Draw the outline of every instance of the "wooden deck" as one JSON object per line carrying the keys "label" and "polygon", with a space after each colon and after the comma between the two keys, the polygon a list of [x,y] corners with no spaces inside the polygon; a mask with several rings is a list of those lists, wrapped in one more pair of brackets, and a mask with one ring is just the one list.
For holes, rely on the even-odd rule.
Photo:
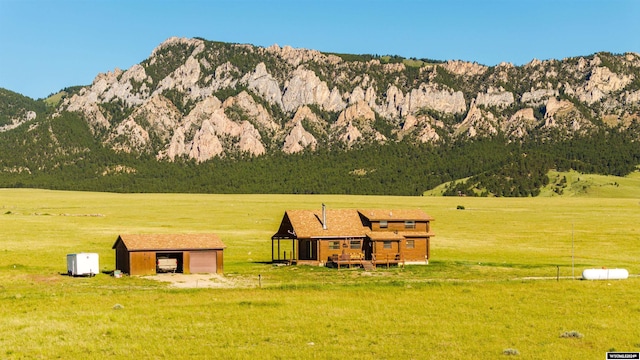
{"label": "wooden deck", "polygon": [[360,253],[345,253],[339,255],[335,254],[330,258],[330,262],[336,265],[339,270],[342,266],[346,266],[350,268],[353,265],[359,266],[363,266],[363,262],[368,261],[364,259],[364,254]]}
{"label": "wooden deck", "polygon": [[391,265],[396,265],[405,267],[404,266],[405,261],[401,253],[391,254],[388,253],[384,254],[373,254],[371,262],[376,266],[381,265],[386,265],[387,269]]}
{"label": "wooden deck", "polygon": [[343,266],[350,268],[353,266],[357,266],[362,267],[368,270],[373,269],[378,266],[385,266],[388,268],[392,265],[404,266],[404,260],[401,254],[373,254],[371,259],[366,259],[363,253],[345,253],[339,255],[335,254],[329,259],[329,263],[334,265],[339,269]]}

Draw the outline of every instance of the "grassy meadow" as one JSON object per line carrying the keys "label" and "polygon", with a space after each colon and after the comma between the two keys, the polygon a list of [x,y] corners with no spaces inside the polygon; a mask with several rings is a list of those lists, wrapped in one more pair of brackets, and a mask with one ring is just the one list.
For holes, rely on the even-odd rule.
{"label": "grassy meadow", "polygon": [[[116,358],[335,359],[497,359],[603,359],[607,351],[640,351],[640,193],[631,191],[622,197],[614,182],[605,197],[577,196],[551,196],[532,198],[473,198],[293,195],[122,194],[15,189],[0,189],[0,359],[79,358],[89,359]],[[336,269],[271,265],[270,237],[276,231],[286,209],[319,209],[323,202],[330,208],[421,208],[434,217],[431,264],[366,272],[360,269]],[[237,288],[205,289],[175,289],[163,283],[140,277],[114,278],[106,274],[115,268],[113,245],[119,233],[196,233],[215,232],[225,241],[225,277],[240,284]],[[66,253],[98,252],[104,273],[92,278],[66,277]],[[626,268],[631,275],[628,280],[606,281],[577,280],[585,268]],[[639,179],[630,178],[631,189]]]}

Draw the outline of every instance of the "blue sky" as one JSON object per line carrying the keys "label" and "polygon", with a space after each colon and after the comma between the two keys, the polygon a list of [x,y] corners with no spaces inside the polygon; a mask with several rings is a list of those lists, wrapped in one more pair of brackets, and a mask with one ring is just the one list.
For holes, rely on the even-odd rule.
{"label": "blue sky", "polygon": [[146,59],[157,45],[171,36],[200,37],[210,40],[268,46],[275,44],[340,53],[392,55],[443,60],[456,59],[494,65],[504,61],[522,65],[534,59],[559,59],[605,51],[616,53],[640,52],[640,0],[530,0],[499,1],[461,0],[439,1],[397,0],[332,0],[322,1],[300,0],[184,0],[180,1],[162,0],[0,0],[0,86],[33,98],[41,98],[68,86],[90,84],[97,74],[118,68],[125,69]]}

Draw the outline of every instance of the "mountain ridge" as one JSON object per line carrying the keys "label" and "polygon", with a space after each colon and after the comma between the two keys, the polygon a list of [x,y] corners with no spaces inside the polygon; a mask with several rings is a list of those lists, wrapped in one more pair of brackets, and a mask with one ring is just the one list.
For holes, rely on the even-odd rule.
{"label": "mountain ridge", "polygon": [[[591,57],[560,61],[533,61],[521,67],[503,63],[495,67],[455,61],[412,68],[401,62],[384,64],[378,59],[345,61],[337,55],[274,45],[264,48],[247,45],[218,43],[197,39],[170,38],[154,49],[149,59],[124,71],[118,70],[97,76],[93,83],[63,103],[62,110],[83,112],[93,129],[112,130],[105,142],[123,151],[155,151],[158,158],[172,160],[178,155],[200,162],[235,151],[245,152],[255,156],[264,154],[268,149],[288,152],[301,151],[318,142],[311,129],[292,121],[304,106],[316,106],[315,113],[328,112],[324,123],[314,122],[317,131],[328,133],[324,145],[351,146],[358,142],[396,140],[401,131],[404,139],[413,132],[417,132],[416,141],[446,141],[459,136],[471,138],[496,135],[500,131],[512,140],[522,139],[533,130],[557,130],[567,136],[595,129],[594,120],[605,117],[611,125],[624,127],[639,117],[637,111],[640,100],[640,55],[630,53],[619,56],[596,54]],[[123,110],[142,108],[149,125],[135,119],[139,111],[122,120],[112,116],[100,105],[121,102]],[[391,140],[371,124],[378,115],[378,125],[392,126]],[[149,149],[149,133],[158,132],[161,150]],[[122,143],[115,140],[127,133],[132,134]],[[312,116],[297,115],[298,119],[314,120]],[[633,69],[621,74],[609,69]],[[278,147],[269,147],[268,140],[276,140]],[[230,143],[222,144],[225,137],[236,138]],[[571,77],[559,79],[559,71]],[[165,156],[168,149],[174,149],[171,156]],[[538,111],[542,119],[534,117]],[[527,75],[518,77],[518,71]]]}
{"label": "mountain ridge", "polygon": [[[245,161],[265,167],[272,166],[282,156],[317,154],[348,162],[340,153],[367,158],[367,151],[380,152],[380,156],[415,156],[434,169],[412,173],[408,193],[417,194],[435,183],[470,177],[469,187],[490,184],[490,193],[502,196],[534,195],[544,181],[541,173],[558,166],[621,174],[631,172],[640,161],[636,147],[640,134],[640,55],[633,53],[618,55],[603,53],[560,60],[534,60],[520,67],[505,63],[492,67],[461,61],[439,62],[386,56],[335,54],[277,45],[262,47],[173,37],[166,40],[153,50],[149,58],[128,69],[98,74],[91,85],[66,89],[59,103],[35,109],[35,102],[24,107],[24,111],[2,112],[6,119],[0,125],[0,138],[14,158],[0,156],[0,179],[5,175],[10,186],[23,183],[16,174],[40,171],[59,171],[63,164],[76,165],[96,156],[101,159],[98,165],[86,165],[92,176],[141,176],[132,159],[147,158],[145,167],[170,168],[162,163],[197,164],[204,170],[207,163],[223,161]],[[440,152],[457,158],[464,157],[454,147],[469,148],[468,156],[494,149],[494,143],[502,143],[509,148],[509,158],[487,161],[488,168],[467,167],[465,171],[451,170],[424,157]],[[366,179],[373,182],[396,176],[381,171],[382,162],[373,167],[354,160],[354,164],[335,179],[354,177],[358,181],[348,186],[351,192]],[[281,182],[282,192],[315,192],[327,186],[305,187],[303,183],[290,187]],[[28,146],[49,148],[44,154],[33,154],[34,159],[20,159],[14,147],[21,147],[23,153],[32,153]],[[563,146],[589,152],[589,146],[606,154],[563,154]],[[55,131],[82,133],[84,147],[73,144],[67,134]],[[520,179],[506,191],[498,189],[500,182],[490,176],[498,176],[506,187],[510,177]],[[397,174],[414,171],[400,167],[421,165],[396,160]],[[488,144],[485,150],[464,143]],[[622,145],[606,148],[612,140]],[[615,147],[623,154],[608,154]],[[509,171],[522,173],[514,177]]]}

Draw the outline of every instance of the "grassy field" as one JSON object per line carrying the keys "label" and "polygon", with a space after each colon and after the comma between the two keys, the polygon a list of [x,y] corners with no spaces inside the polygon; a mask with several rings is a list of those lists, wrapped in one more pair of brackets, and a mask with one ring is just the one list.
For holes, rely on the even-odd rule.
{"label": "grassy field", "polygon": [[[571,197],[610,198],[640,198],[640,170],[637,170],[624,177],[599,175],[595,174],[584,174],[573,171],[566,172],[550,171],[548,174],[550,181],[548,185],[542,188],[539,197],[558,197],[556,196]],[[424,193],[425,196],[441,196],[452,182],[448,182]],[[465,181],[468,179],[457,179],[456,182],[461,181]],[[478,191],[480,194],[484,188]]]}
{"label": "grassy field", "polygon": [[[284,195],[111,194],[33,190],[0,190],[0,317],[0,358],[16,359],[23,358],[203,358],[436,359],[503,358],[536,359],[603,359],[607,351],[640,351],[640,201],[637,195],[602,197],[474,198]],[[431,265],[369,271],[307,267],[275,267],[270,264],[270,241],[287,209],[319,208],[323,202],[330,208],[422,208],[435,218]],[[228,279],[244,286],[224,289],[175,289],[157,281],[134,277],[114,278],[104,273],[92,278],[70,278],[60,274],[66,271],[66,253],[99,252],[101,267],[105,272],[115,269],[114,253],[111,247],[120,233],[186,233],[215,232],[225,241],[225,272]],[[577,281],[584,268],[626,268],[632,276],[625,281]]]}

